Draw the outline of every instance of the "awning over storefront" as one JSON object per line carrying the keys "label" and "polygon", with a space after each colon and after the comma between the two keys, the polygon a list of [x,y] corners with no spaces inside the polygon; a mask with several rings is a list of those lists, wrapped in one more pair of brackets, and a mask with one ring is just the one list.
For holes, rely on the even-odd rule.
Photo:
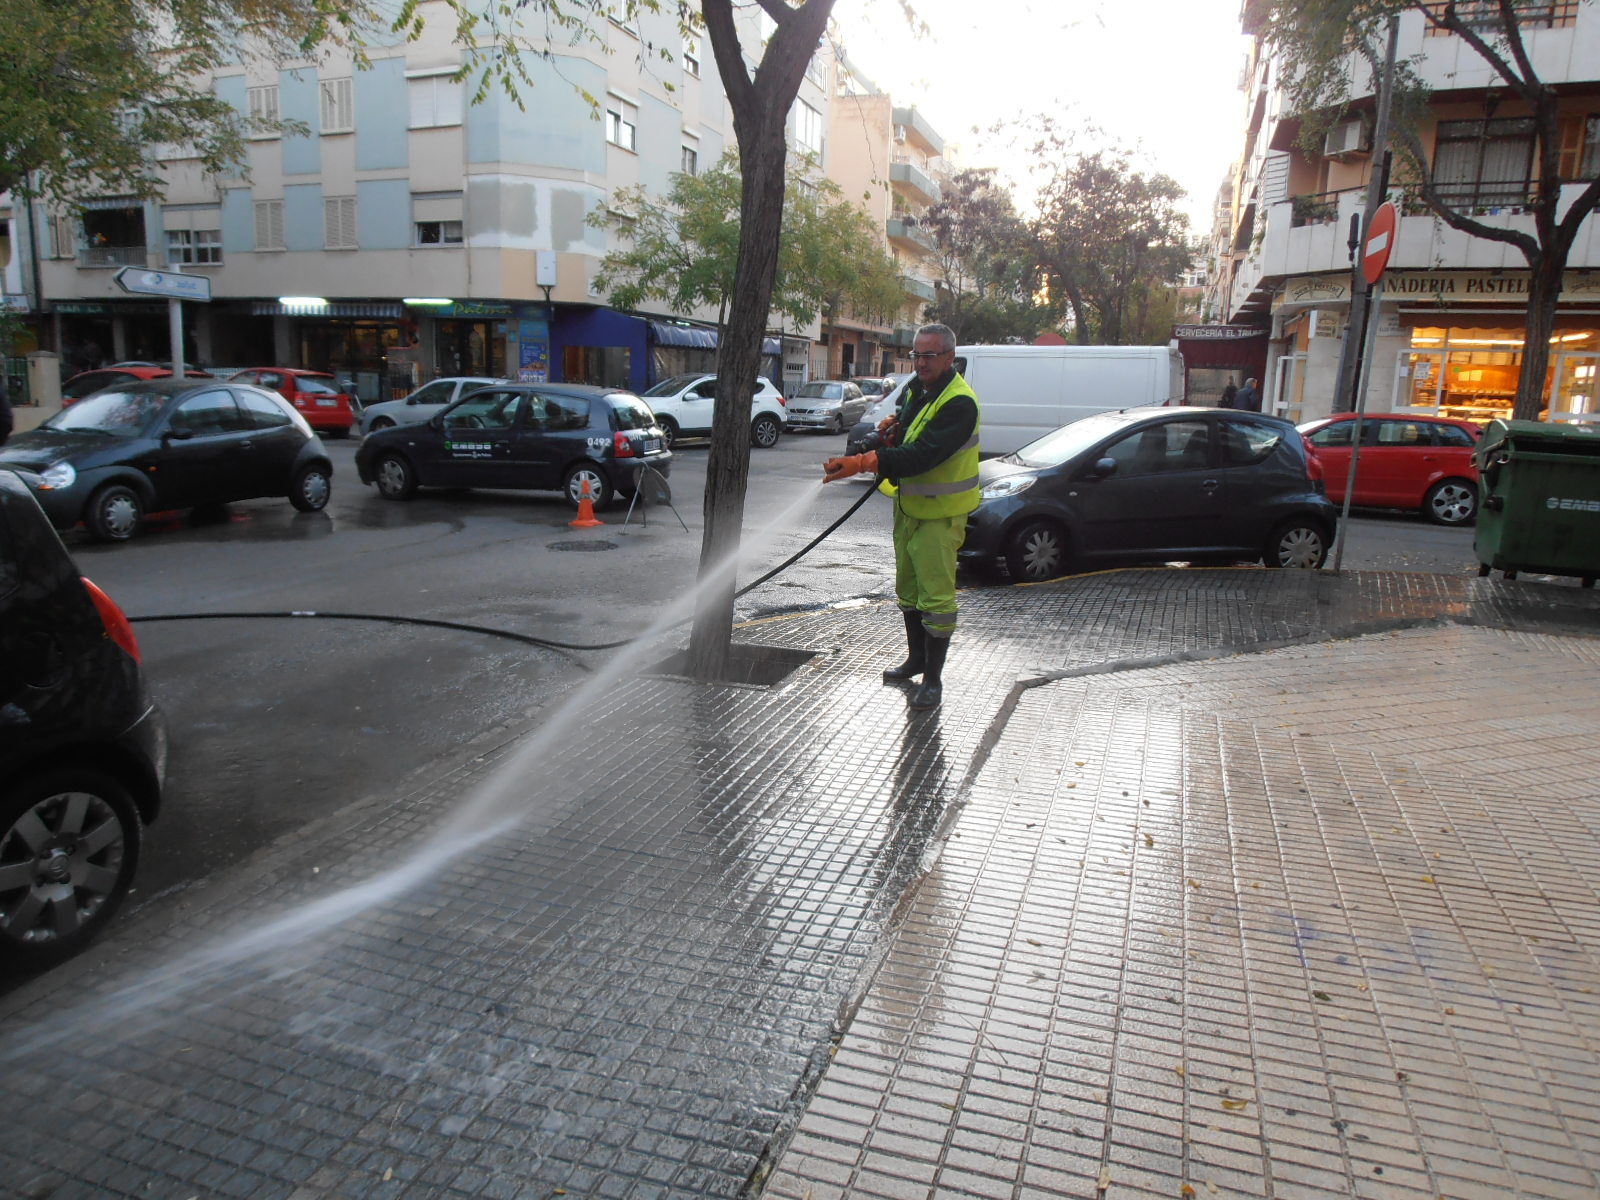
{"label": "awning over storefront", "polygon": [[269,302],[254,302],[251,307],[251,314],[257,316],[303,316],[339,318],[380,318],[399,319],[404,316],[403,306],[399,302],[361,301],[331,301],[324,304],[273,301]]}
{"label": "awning over storefront", "polygon": [[[653,338],[657,345],[677,346],[713,350],[718,346],[718,334],[716,330],[701,326],[651,320],[649,324]],[[781,354],[781,340],[776,337],[766,337],[763,341],[762,353],[772,355]]]}
{"label": "awning over storefront", "polygon": [[1265,370],[1270,329],[1253,326],[1208,325],[1182,325],[1174,327],[1174,336],[1187,369],[1212,368],[1239,370],[1261,379]]}

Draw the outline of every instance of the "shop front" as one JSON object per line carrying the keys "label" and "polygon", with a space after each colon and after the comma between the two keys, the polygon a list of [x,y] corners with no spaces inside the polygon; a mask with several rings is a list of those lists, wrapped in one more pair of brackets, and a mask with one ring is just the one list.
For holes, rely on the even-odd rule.
{"label": "shop front", "polygon": [[[714,328],[687,321],[636,316],[598,307],[557,305],[551,329],[551,365],[554,379],[622,388],[641,394],[659,381],[680,374],[715,371],[717,359],[718,333]],[[759,372],[783,391],[782,342],[776,336],[764,338]]]}
{"label": "shop front", "polygon": [[[1457,312],[1451,319],[1471,324],[1413,324],[1409,326],[1410,345],[1399,351],[1393,384],[1393,409],[1464,418],[1479,423],[1511,414],[1522,363],[1525,334],[1519,326],[1486,324],[1487,317]],[[1596,391],[1596,369],[1600,364],[1600,315],[1590,318],[1569,317],[1559,321],[1551,343],[1544,393],[1547,402],[1540,419],[1560,422],[1600,420]],[[1408,315],[1415,322],[1439,320],[1432,313]]]}

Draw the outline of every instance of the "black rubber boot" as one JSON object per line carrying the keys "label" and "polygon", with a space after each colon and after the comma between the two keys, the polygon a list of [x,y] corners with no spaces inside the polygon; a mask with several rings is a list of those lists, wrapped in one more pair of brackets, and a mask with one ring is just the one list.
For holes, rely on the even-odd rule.
{"label": "black rubber boot", "polygon": [[908,652],[907,659],[899,666],[885,670],[881,675],[885,683],[894,683],[909,681],[922,673],[925,667],[927,638],[922,623],[920,611],[913,609],[901,609],[905,623]]}
{"label": "black rubber boot", "polygon": [[921,683],[909,700],[909,706],[913,709],[930,709],[939,705],[942,698],[942,671],[949,648],[950,638],[926,637],[926,663]]}

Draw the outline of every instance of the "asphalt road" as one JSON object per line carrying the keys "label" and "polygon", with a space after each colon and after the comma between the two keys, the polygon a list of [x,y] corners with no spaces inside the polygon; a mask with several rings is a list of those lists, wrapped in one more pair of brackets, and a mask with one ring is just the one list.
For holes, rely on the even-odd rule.
{"label": "asphalt road", "polygon": [[[660,507],[624,526],[624,508],[604,511],[605,528],[574,530],[571,510],[555,495],[527,493],[427,493],[408,503],[387,502],[356,480],[353,442],[329,442],[335,465],[334,500],[323,514],[298,514],[282,500],[241,503],[208,520],[175,517],[124,546],[105,547],[68,535],[80,567],[134,616],[303,612],[371,614],[373,619],[226,617],[136,624],[147,671],[172,732],[166,809],[149,834],[130,910],[206,885],[217,872],[347,803],[393,790],[418,771],[526,722],[560,700],[598,655],[536,647],[482,633],[417,626],[380,619],[386,616],[446,620],[583,645],[627,639],[656,623],[671,601],[692,589],[698,568],[706,446],[694,443],[676,453],[672,481],[677,514]],[[841,448],[835,436],[792,433],[771,451],[753,451],[745,524],[752,562],[739,574],[744,583],[796,551],[845,511],[867,485],[855,480],[819,488],[820,461]],[[739,602],[737,617],[744,619],[892,592],[888,504],[872,501],[807,557]],[[1440,529],[1410,515],[1362,514],[1349,524],[1343,568],[1476,574],[1471,529]],[[975,577],[969,587],[1005,586]]]}

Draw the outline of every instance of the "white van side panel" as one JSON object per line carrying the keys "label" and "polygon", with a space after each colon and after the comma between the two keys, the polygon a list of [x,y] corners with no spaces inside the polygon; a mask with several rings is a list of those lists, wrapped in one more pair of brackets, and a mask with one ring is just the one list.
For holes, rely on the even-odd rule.
{"label": "white van side panel", "polygon": [[957,355],[967,360],[963,375],[977,394],[981,409],[980,447],[985,456],[1010,453],[1063,425],[1090,415],[1121,408],[1182,402],[1182,363],[1176,351],[1168,347],[972,346],[957,348]]}

